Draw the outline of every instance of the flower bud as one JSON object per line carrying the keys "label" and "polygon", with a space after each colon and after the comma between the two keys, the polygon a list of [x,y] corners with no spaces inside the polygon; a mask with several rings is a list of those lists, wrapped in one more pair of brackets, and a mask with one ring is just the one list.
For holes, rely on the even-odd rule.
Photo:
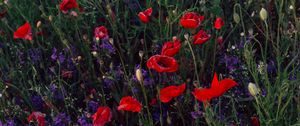
{"label": "flower bud", "polygon": [[139,51],[139,57],[142,58],[143,58],[144,52],[143,51]]}
{"label": "flower bud", "polygon": [[260,14],[259,12],[261,20],[265,21],[266,20],[268,16],[268,11],[267,13],[266,9],[262,8],[260,11]]}
{"label": "flower bud", "polygon": [[260,93],[260,91],[257,86],[253,83],[250,82],[248,85],[248,89],[251,95],[255,97],[256,96]]}
{"label": "flower bud", "polygon": [[48,18],[48,19],[51,23],[53,19],[53,16],[51,14]]}
{"label": "flower bud", "polygon": [[109,43],[112,45],[114,45],[114,41],[113,38],[109,38]]}
{"label": "flower bud", "polygon": [[239,15],[235,12],[234,11],[233,18],[236,24],[237,22],[237,25],[240,21],[240,19]]}
{"label": "flower bud", "polygon": [[96,51],[92,51],[91,53],[95,58],[97,56],[97,52]]}
{"label": "flower bud", "polygon": [[36,25],[37,28],[41,27],[42,22],[40,21],[38,21]]}
{"label": "flower bud", "polygon": [[140,83],[143,81],[143,76],[142,71],[139,67],[139,69],[137,69],[135,74],[137,79]]}

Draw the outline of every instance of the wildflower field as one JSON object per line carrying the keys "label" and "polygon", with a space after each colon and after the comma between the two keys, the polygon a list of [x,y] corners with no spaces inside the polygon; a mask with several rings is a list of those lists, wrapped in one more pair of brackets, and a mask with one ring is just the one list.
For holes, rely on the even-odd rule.
{"label": "wildflower field", "polygon": [[300,126],[300,0],[295,0],[0,0],[0,126]]}

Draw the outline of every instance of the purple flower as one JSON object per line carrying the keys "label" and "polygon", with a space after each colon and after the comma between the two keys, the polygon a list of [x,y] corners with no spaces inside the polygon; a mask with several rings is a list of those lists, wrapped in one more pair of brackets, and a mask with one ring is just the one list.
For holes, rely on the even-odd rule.
{"label": "purple flower", "polygon": [[97,111],[97,109],[99,106],[99,104],[97,102],[93,101],[89,101],[88,104],[88,110],[89,110],[93,113]]}
{"label": "purple flower", "polygon": [[37,110],[41,111],[43,108],[44,101],[43,101],[42,97],[36,94],[33,94],[31,97],[31,103],[32,103],[34,108]]}
{"label": "purple flower", "polygon": [[51,92],[55,92],[57,88],[57,86],[53,83],[51,83],[49,88]]}
{"label": "purple flower", "polygon": [[294,72],[290,74],[288,78],[290,80],[296,80],[297,78],[297,74],[298,73]]}
{"label": "purple flower", "polygon": [[108,50],[109,53],[111,54],[115,54],[115,48],[109,43],[109,39],[108,38],[104,38],[103,40],[102,38],[102,45],[101,43],[100,48]]}
{"label": "purple flower", "polygon": [[68,114],[63,113],[59,113],[55,118],[54,116],[53,125],[54,126],[68,126],[69,125],[71,120],[70,116],[66,115]]}
{"label": "purple flower", "polygon": [[191,112],[191,114],[192,118],[197,119],[201,117],[202,115],[203,117],[203,112],[201,111],[195,111]]}
{"label": "purple flower", "polygon": [[65,60],[66,59],[63,53],[64,52],[58,52],[56,48],[54,47],[52,51],[51,59],[54,61],[58,61],[57,60],[61,63],[63,63]]}
{"label": "purple flower", "polygon": [[269,61],[269,62],[267,66],[267,69],[268,73],[272,73],[271,74],[276,72],[276,68],[275,64],[273,60]]}
{"label": "purple flower", "polygon": [[18,49],[16,56],[17,54],[19,62],[22,66],[25,62],[25,56],[23,52],[19,50]]}
{"label": "purple flower", "polygon": [[57,60],[57,49],[54,47],[52,50],[52,52],[51,59],[55,61]]}
{"label": "purple flower", "polygon": [[107,88],[111,87],[114,83],[114,81],[106,77],[103,79],[104,87]]}
{"label": "purple flower", "polygon": [[222,58],[224,59],[220,61],[225,64],[227,69],[231,72],[232,71],[236,69],[237,69],[239,62],[239,58],[235,56],[229,56],[225,54],[226,55]]}
{"label": "purple flower", "polygon": [[13,120],[9,120],[6,125],[7,126],[16,126]]}
{"label": "purple flower", "polygon": [[92,126],[92,124],[88,122],[88,118],[87,117],[83,115],[83,117],[82,115],[79,119],[78,117],[77,123],[81,126]]}
{"label": "purple flower", "polygon": [[28,54],[30,58],[33,62],[34,63],[36,63],[42,59],[42,53],[40,49],[36,48],[33,48],[28,50]]}

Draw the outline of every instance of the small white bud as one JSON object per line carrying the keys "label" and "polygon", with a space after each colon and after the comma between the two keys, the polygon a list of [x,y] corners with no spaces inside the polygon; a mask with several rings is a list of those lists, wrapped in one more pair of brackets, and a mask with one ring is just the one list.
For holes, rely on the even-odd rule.
{"label": "small white bud", "polygon": [[259,15],[260,15],[261,20],[265,21],[266,20],[268,16],[268,11],[267,13],[266,9],[262,8],[260,11]]}
{"label": "small white bud", "polygon": [[260,91],[257,86],[253,83],[250,82],[248,85],[248,90],[252,96],[257,96],[260,92]]}
{"label": "small white bud", "polygon": [[140,68],[138,69],[137,69],[135,74],[138,81],[141,83],[143,80],[142,70]]}

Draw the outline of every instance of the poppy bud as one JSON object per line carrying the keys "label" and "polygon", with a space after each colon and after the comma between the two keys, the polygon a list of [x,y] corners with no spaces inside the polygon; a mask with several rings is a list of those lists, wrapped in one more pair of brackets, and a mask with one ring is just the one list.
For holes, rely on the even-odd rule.
{"label": "poppy bud", "polygon": [[97,56],[97,52],[96,51],[92,51],[91,53],[95,58]]}
{"label": "poppy bud", "polygon": [[112,45],[114,45],[114,41],[113,38],[109,38],[109,43]]}
{"label": "poppy bud", "polygon": [[51,22],[53,20],[53,16],[51,14],[48,18],[49,21]]}
{"label": "poppy bud", "polygon": [[139,51],[139,54],[140,58],[143,58],[144,52],[143,51]]}
{"label": "poppy bud", "polygon": [[137,79],[141,84],[143,80],[142,70],[141,69],[137,69],[135,74]]}
{"label": "poppy bud", "polygon": [[289,8],[291,10],[295,9],[294,8],[293,5],[290,5]]}
{"label": "poppy bud", "polygon": [[260,11],[260,14],[259,12],[261,20],[265,21],[266,20],[268,16],[268,11],[267,13],[266,9],[262,8]]}
{"label": "poppy bud", "polygon": [[258,95],[260,91],[259,90],[255,84],[250,82],[248,85],[248,89],[251,95],[255,97],[256,96]]}
{"label": "poppy bud", "polygon": [[42,22],[40,21],[38,21],[36,26],[37,28],[41,27]]}
{"label": "poppy bud", "polygon": [[233,16],[233,18],[236,24],[237,22],[237,25],[240,21],[240,18],[238,14],[236,13],[234,13]]}

